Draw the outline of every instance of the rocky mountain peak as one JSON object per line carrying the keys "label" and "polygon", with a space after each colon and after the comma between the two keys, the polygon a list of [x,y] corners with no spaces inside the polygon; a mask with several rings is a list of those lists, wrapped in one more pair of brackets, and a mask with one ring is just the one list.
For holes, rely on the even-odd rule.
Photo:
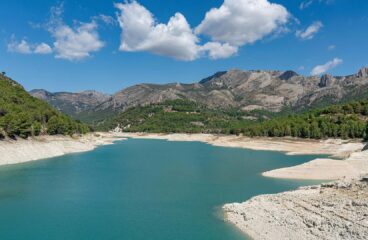
{"label": "rocky mountain peak", "polygon": [[332,85],[334,80],[334,77],[332,75],[328,74],[323,74],[325,75],[322,75],[320,80],[319,87],[327,87]]}
{"label": "rocky mountain peak", "polygon": [[357,75],[357,77],[362,78],[367,78],[368,76],[368,67],[362,67],[364,68],[360,69]]}
{"label": "rocky mountain peak", "polygon": [[200,84],[204,84],[216,78],[218,78],[226,74],[228,72],[226,71],[222,71],[218,72],[211,76],[203,79],[199,82]]}
{"label": "rocky mountain peak", "polygon": [[32,96],[37,98],[40,99],[45,100],[49,98],[51,95],[52,97],[52,93],[49,92],[43,89],[35,89],[29,92]]}
{"label": "rocky mountain peak", "polygon": [[238,70],[233,70],[218,72],[211,76],[193,84],[176,83],[162,84],[139,84],[124,89],[111,96],[104,95],[93,91],[89,91],[82,93],[53,93],[45,100],[64,112],[73,116],[79,116],[91,112],[104,115],[126,110],[131,107],[163,102],[167,100],[180,99],[189,99],[213,108],[238,108],[247,111],[251,109],[263,109],[278,112],[285,106],[291,106],[296,109],[317,105],[326,101],[337,102],[348,96],[358,96],[368,91],[368,68],[363,68],[356,74],[340,77],[336,77],[326,74],[320,77],[316,76],[302,76],[293,71],[249,70],[244,71]]}
{"label": "rocky mountain peak", "polygon": [[293,71],[289,70],[284,72],[280,75],[280,77],[279,78],[283,80],[288,80],[293,77],[298,76],[300,75]]}

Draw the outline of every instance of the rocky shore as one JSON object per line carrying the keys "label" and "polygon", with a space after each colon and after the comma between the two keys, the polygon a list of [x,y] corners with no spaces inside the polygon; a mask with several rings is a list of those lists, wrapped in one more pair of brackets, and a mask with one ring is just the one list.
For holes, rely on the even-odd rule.
{"label": "rocky shore", "polygon": [[368,179],[363,180],[341,181],[314,186],[304,187],[294,191],[271,195],[263,195],[255,197],[244,203],[234,203],[225,205],[223,208],[227,220],[235,225],[254,239],[260,239],[264,240],[273,239],[292,239],[315,240],[323,239],[327,240],[346,239],[368,239]]}

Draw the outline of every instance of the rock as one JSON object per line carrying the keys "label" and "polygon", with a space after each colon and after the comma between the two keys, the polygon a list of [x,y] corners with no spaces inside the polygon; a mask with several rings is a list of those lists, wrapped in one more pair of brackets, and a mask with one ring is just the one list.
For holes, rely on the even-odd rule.
{"label": "rock", "polygon": [[365,68],[360,69],[357,75],[357,77],[362,78],[367,78],[368,76],[368,67],[363,67]]}
{"label": "rock", "polygon": [[332,75],[328,74],[324,74],[324,76],[323,74],[320,80],[319,87],[323,88],[324,87],[328,87],[332,85],[334,81],[334,79]]}
{"label": "rock", "polygon": [[[264,240],[279,239],[305,239],[312,240],[323,239],[327,240],[348,239],[368,239],[368,222],[363,220],[367,219],[368,211],[368,183],[354,180],[350,181],[339,181],[327,184],[330,188],[324,188],[323,193],[319,194],[319,192],[311,188],[305,188],[294,191],[270,195],[263,195],[252,198],[252,200],[236,205],[232,204],[228,204],[223,207],[226,213],[227,220],[234,224],[243,231],[251,236],[252,239],[260,239]],[[242,217],[241,213],[246,213],[248,218],[246,224]]]}
{"label": "rock", "polygon": [[279,78],[283,80],[288,80],[293,77],[295,76],[299,76],[300,75],[295,72],[290,70],[288,70],[281,74]]}
{"label": "rock", "polygon": [[368,149],[368,143],[367,143],[362,150],[363,151],[367,151]]}

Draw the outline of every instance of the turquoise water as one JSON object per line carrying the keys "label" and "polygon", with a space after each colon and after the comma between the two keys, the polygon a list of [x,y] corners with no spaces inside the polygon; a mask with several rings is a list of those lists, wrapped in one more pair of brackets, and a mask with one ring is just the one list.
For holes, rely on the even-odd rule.
{"label": "turquoise water", "polygon": [[166,239],[211,240],[248,239],[231,225],[223,221],[219,209],[224,203],[244,201],[253,196],[264,193],[274,193],[296,188],[312,182],[270,179],[262,177],[260,173],[267,170],[299,164],[315,158],[315,156],[288,156],[282,153],[217,147],[197,142],[169,142],[161,140],[147,140],[129,139],[85,153],[69,155],[47,160],[17,165],[0,167],[0,239],[38,239],[86,240],[125,239],[129,240]]}

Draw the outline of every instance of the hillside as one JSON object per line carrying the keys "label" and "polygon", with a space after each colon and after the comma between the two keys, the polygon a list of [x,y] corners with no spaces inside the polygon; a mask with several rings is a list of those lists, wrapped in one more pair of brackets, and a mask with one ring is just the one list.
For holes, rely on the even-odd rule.
{"label": "hillside", "polygon": [[240,127],[242,124],[245,125],[251,122],[253,118],[247,119],[247,114],[235,109],[219,109],[215,110],[207,107],[203,104],[199,104],[193,101],[183,100],[177,99],[179,100],[168,100],[162,103],[148,105],[135,107],[130,108],[114,117],[97,124],[97,129],[102,130],[111,130],[118,126],[125,131],[134,132],[154,132],[158,133],[163,132],[168,133],[172,132],[205,133],[229,133],[231,128]]}
{"label": "hillside", "polygon": [[30,136],[35,136],[43,134],[55,135],[56,134],[65,134],[84,133],[90,130],[86,125],[77,122],[56,110],[45,102],[33,97],[26,92],[22,86],[13,80],[1,74],[0,75],[0,138],[10,137],[12,138],[19,137],[26,138]]}
{"label": "hillside", "polygon": [[181,100],[171,100],[163,103],[142,106],[131,108],[121,113],[116,117],[100,123],[97,127],[102,130],[110,130],[118,127],[118,129],[129,132],[181,133],[207,133],[242,134],[248,136],[283,137],[287,136],[292,137],[320,139],[323,138],[367,138],[368,130],[367,122],[368,118],[368,101],[355,101],[342,105],[334,105],[319,109],[312,110],[299,114],[292,114],[286,110],[281,114],[274,116],[264,114],[268,113],[257,110],[250,112],[245,112],[234,109],[230,110],[224,109],[220,109],[214,110],[203,105],[191,101]]}
{"label": "hillside", "polygon": [[247,112],[254,110],[262,110],[272,112],[279,112],[286,108],[298,111],[316,107],[321,107],[331,104],[360,99],[368,96],[368,68],[362,68],[355,74],[347,76],[333,76],[326,74],[320,77],[316,76],[302,76],[293,71],[263,71],[257,70],[253,71],[231,70],[217,73],[212,76],[191,84],[172,83],[160,85],[156,84],[139,84],[119,91],[111,96],[107,96],[96,92],[68,93],[50,93],[38,90],[30,91],[34,96],[45,100],[61,111],[88,123],[95,123],[111,117],[132,107],[160,103],[170,100],[182,99],[193,101],[209,108],[236,109]]}

